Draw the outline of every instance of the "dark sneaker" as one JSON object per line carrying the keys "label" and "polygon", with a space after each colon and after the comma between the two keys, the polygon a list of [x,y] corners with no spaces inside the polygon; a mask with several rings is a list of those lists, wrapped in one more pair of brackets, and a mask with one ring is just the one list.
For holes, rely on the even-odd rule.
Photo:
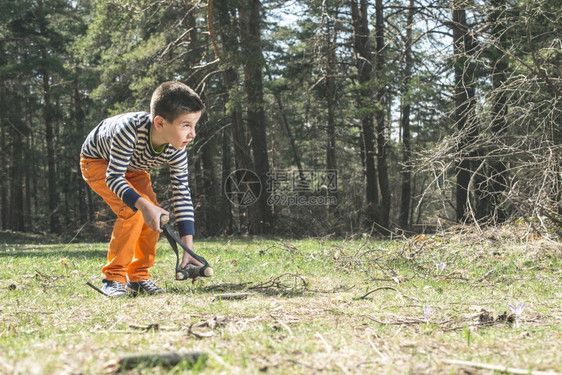
{"label": "dark sneaker", "polygon": [[125,296],[126,294],[126,285],[117,281],[111,281],[104,279],[102,281],[103,285],[101,290],[108,296],[113,297],[118,297]]}
{"label": "dark sneaker", "polygon": [[131,292],[137,294],[143,294],[145,293],[151,295],[165,293],[166,291],[160,288],[149,279],[143,280],[137,282],[133,282],[127,281],[127,289]]}

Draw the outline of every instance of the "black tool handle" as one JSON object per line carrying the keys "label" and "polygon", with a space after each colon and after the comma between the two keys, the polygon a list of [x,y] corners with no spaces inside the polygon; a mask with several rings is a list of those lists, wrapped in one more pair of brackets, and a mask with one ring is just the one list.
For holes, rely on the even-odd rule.
{"label": "black tool handle", "polygon": [[[176,280],[184,280],[188,278],[203,277],[209,277],[215,273],[204,257],[198,255],[188,248],[175,233],[169,225],[169,215],[162,215],[160,222],[161,228],[163,229],[164,233],[176,255],[177,260],[176,263]],[[180,266],[179,251],[178,253],[177,244],[186,252],[203,265],[200,267],[190,264],[186,265],[183,269]]]}

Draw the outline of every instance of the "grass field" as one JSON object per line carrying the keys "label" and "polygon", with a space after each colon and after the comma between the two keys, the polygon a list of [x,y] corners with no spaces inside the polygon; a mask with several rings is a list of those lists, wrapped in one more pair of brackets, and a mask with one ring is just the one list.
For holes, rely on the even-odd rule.
{"label": "grass field", "polygon": [[[41,244],[38,238],[17,238],[4,233],[0,245],[0,374],[102,374],[115,369],[115,360],[130,354],[204,352],[207,356],[194,365],[187,360],[172,368],[145,364],[121,373],[142,374],[332,374],[483,374],[506,372],[535,374],[562,373],[562,243],[523,235],[519,228],[504,228],[482,234],[473,230],[393,241],[317,239],[301,240],[257,239],[226,239],[198,242],[196,247],[215,267],[215,277],[195,283],[173,281],[175,258],[167,243],[161,240],[156,264],[152,271],[153,279],[168,289],[169,294],[109,299],[84,284],[88,281],[101,286],[100,270],[106,258],[106,243]],[[508,305],[518,305],[526,307],[515,316]],[[228,299],[233,294],[242,299]]]}

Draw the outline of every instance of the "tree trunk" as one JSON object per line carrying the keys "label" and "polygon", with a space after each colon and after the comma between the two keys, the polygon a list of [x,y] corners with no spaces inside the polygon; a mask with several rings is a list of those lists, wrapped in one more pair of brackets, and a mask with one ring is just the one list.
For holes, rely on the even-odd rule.
{"label": "tree trunk", "polygon": [[372,53],[369,41],[369,35],[368,0],[351,1],[351,9],[354,32],[354,43],[355,61],[358,72],[358,80],[360,87],[357,94],[357,105],[361,115],[361,150],[365,181],[366,216],[369,223],[376,222],[380,223],[381,216],[381,208],[379,205],[379,197],[377,175],[375,163],[375,142],[374,119],[372,104],[372,99],[374,95],[372,77]]}
{"label": "tree trunk", "polygon": [[468,193],[472,169],[471,160],[465,157],[476,156],[473,147],[473,141],[477,134],[477,127],[472,122],[474,103],[473,68],[467,57],[472,53],[472,45],[466,20],[466,11],[462,7],[463,1],[458,0],[453,3],[452,15],[453,25],[455,87],[454,91],[455,103],[455,119],[458,135],[458,154],[461,159],[456,168],[457,185],[456,192],[456,218],[458,222],[464,222],[467,218],[469,213],[468,202]]}
{"label": "tree trunk", "polygon": [[[58,207],[59,209],[59,200],[57,188],[55,153],[53,119],[54,121],[54,111],[51,100],[51,96],[50,77],[46,67],[41,67],[39,71],[42,77],[43,97],[43,115],[45,126],[45,137],[47,148],[48,180],[49,213],[50,229],[51,233],[60,233],[61,230],[60,225]],[[41,35],[46,36],[45,17],[43,5],[43,1],[40,0],[38,4],[39,14],[39,27]],[[40,46],[43,63],[47,66],[48,55],[47,46]]]}
{"label": "tree trunk", "polygon": [[[325,37],[328,51],[327,52],[327,58],[325,82],[327,111],[328,111],[327,126],[326,163],[326,168],[329,170],[337,170],[336,147],[336,136],[335,132],[336,126],[335,120],[336,94],[336,81],[333,69],[336,64],[336,48],[335,43],[337,32],[333,24],[333,20],[329,19],[325,21],[326,25]],[[332,28],[333,30],[333,41],[332,38]]]}
{"label": "tree trunk", "polygon": [[10,229],[14,231],[25,231],[23,213],[23,189],[22,158],[23,145],[22,134],[18,131],[13,131],[12,150],[11,174],[10,179],[11,184],[10,193],[10,208],[9,217],[11,222]]}
{"label": "tree trunk", "polygon": [[[78,190],[77,197],[78,201],[76,205],[78,213],[76,218],[81,225],[85,224],[88,220],[88,210],[86,198],[86,190],[89,189],[86,183],[83,179],[78,168],[77,173],[77,186]],[[80,130],[80,134],[82,134],[82,129],[84,126],[84,112],[82,106],[82,101],[79,89],[78,72],[76,71],[76,77],[73,83],[73,91],[74,113],[74,121],[76,128]],[[76,163],[76,169],[79,165],[79,155],[75,155],[73,159]]]}
{"label": "tree trunk", "polygon": [[[231,185],[232,181],[228,178],[231,173],[231,159],[230,155],[231,153],[229,145],[232,137],[230,128],[228,128],[223,131],[222,142],[222,179],[223,185],[221,185],[225,192],[228,191],[232,191],[233,187]],[[234,223],[230,207],[231,207],[229,201],[224,193],[220,202],[222,202],[221,207],[223,221],[227,233],[234,233]]]}
{"label": "tree trunk", "polygon": [[[7,165],[6,148],[7,147],[6,136],[7,131],[5,127],[1,126],[0,129],[0,201],[0,222],[2,230],[8,230],[8,219],[9,215],[8,210],[9,206],[8,191],[9,182]],[[0,100],[4,103],[4,87],[3,82],[0,85]],[[5,125],[4,115],[0,110],[0,124]]]}
{"label": "tree trunk", "polygon": [[[201,163],[199,172],[197,177],[200,181],[200,185],[199,196],[205,199],[201,211],[205,219],[202,223],[204,224],[203,234],[209,236],[214,236],[219,234],[224,226],[224,216],[220,214],[221,207],[216,204],[220,199],[220,184],[217,183],[215,172],[215,156],[217,153],[217,143],[216,139],[212,133],[213,129],[208,125],[199,127],[199,138],[201,146],[197,143],[197,148],[195,152]],[[203,58],[201,44],[194,12],[189,12],[186,16],[186,26],[189,31],[189,36],[190,48],[194,50],[192,59],[198,66]],[[189,82],[190,85],[196,82]]]}
{"label": "tree trunk", "polygon": [[412,41],[414,9],[414,0],[410,0],[407,19],[405,54],[404,83],[404,87],[402,96],[401,113],[402,145],[402,155],[401,190],[401,194],[399,220],[399,226],[403,229],[408,229],[409,225],[409,215],[411,196],[411,179],[410,160],[411,156],[410,121],[411,104],[410,103],[410,84],[413,61],[412,58]]}
{"label": "tree trunk", "polygon": [[[226,0],[215,0],[213,8],[217,10],[219,22],[218,25],[218,31],[222,44],[222,53],[225,60],[221,62],[224,66],[224,80],[227,92],[226,97],[226,101],[227,113],[229,117],[231,126],[231,132],[225,131],[225,140],[231,139],[227,135],[231,135],[234,151],[234,156],[235,166],[238,171],[243,170],[255,170],[251,157],[247,140],[245,127],[243,122],[242,111],[241,94],[239,88],[239,80],[238,69],[240,58],[238,48],[239,43],[238,38],[237,11],[235,4]],[[255,206],[245,206],[240,204],[233,210],[229,210],[231,230],[235,230],[235,221],[233,215],[237,212],[241,221],[245,220],[246,212],[250,211],[249,216],[253,218],[257,217]],[[227,177],[231,174],[229,172],[223,179],[227,185],[231,182]],[[233,186],[226,186],[227,191],[233,191]],[[241,180],[243,173],[238,173],[238,181]],[[244,189],[249,189],[249,186],[245,186]]]}
{"label": "tree trunk", "polygon": [[[491,74],[492,78],[492,103],[491,112],[492,122],[491,129],[494,137],[501,142],[507,128],[507,94],[503,86],[506,79],[506,74],[508,67],[505,54],[506,46],[505,37],[505,20],[502,20],[506,0],[492,0],[493,11],[490,15],[489,20],[492,25],[492,33],[491,37],[495,40],[496,45],[492,47],[491,53],[495,61],[493,61]],[[500,222],[504,222],[506,214],[501,208],[497,208],[499,202],[501,193],[507,189],[506,166],[502,161],[492,161],[487,175],[490,180],[488,191],[484,199],[479,201],[483,203],[482,211],[478,218],[489,216]]]}
{"label": "tree trunk", "polygon": [[[32,198],[31,186],[33,178],[32,177],[35,171],[33,167],[35,164],[31,153],[24,156],[26,168],[24,169],[25,173],[23,178],[24,182],[24,209],[23,207],[24,225],[26,231],[33,231]],[[33,115],[29,102],[26,110],[27,110],[27,121],[29,129],[33,129]],[[25,139],[25,150],[33,150],[34,148],[32,137],[26,136]],[[29,98],[30,94],[26,91],[25,95]]]}
{"label": "tree trunk", "polygon": [[[51,102],[51,98],[49,78],[49,74],[44,70],[42,70],[43,80],[44,117],[46,133],[45,133],[47,149],[48,177],[49,205],[50,229],[51,233],[60,233],[60,225],[58,208],[59,206],[59,200],[56,182],[56,172],[55,151],[53,129],[53,110]],[[46,58],[46,52],[45,50],[43,58]]]}
{"label": "tree trunk", "polygon": [[261,193],[258,200],[259,211],[257,217],[252,218],[250,232],[254,234],[269,233],[272,223],[272,211],[264,190],[269,170],[268,149],[266,130],[265,105],[263,95],[263,68],[264,60],[262,51],[261,32],[260,22],[261,18],[260,11],[261,5],[259,0],[245,0],[239,9],[242,55],[245,79],[245,90],[247,102],[247,120],[252,138],[251,144],[256,172],[261,181]]}
{"label": "tree trunk", "polygon": [[378,84],[377,91],[375,95],[376,111],[375,110],[376,130],[377,162],[378,172],[378,179],[381,196],[382,215],[379,224],[384,233],[389,229],[390,217],[391,197],[388,173],[386,146],[385,106],[384,104],[386,96],[385,69],[384,46],[384,21],[383,0],[376,0],[376,23],[375,27],[376,35],[376,52],[375,75]]}
{"label": "tree trunk", "polygon": [[305,181],[306,177],[305,176],[301,159],[300,154],[296,145],[295,137],[294,136],[285,112],[285,109],[282,100],[280,92],[274,92],[274,96],[280,112],[281,121],[287,133],[291,146],[293,152],[294,160],[299,172],[299,176],[301,181]]}

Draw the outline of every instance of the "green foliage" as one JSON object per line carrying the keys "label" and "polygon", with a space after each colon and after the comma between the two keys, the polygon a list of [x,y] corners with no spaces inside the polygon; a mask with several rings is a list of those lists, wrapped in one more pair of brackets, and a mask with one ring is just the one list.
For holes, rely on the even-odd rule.
{"label": "green foliage", "polygon": [[[216,1],[212,20],[220,61],[212,44],[206,5],[196,1],[66,0],[21,1],[5,0],[0,20],[0,124],[2,131],[2,191],[5,196],[25,196],[26,225],[12,225],[10,217],[20,216],[3,204],[2,227],[23,230],[46,230],[48,207],[45,118],[54,120],[55,177],[63,205],[57,210],[67,231],[78,231],[86,222],[110,221],[96,197],[86,197],[77,168],[80,145],[90,130],[105,117],[121,112],[147,110],[152,90],[162,81],[173,79],[183,80],[200,92],[208,107],[205,129],[191,152],[190,159],[212,161],[213,171],[202,171],[201,164],[191,163],[194,186],[205,175],[222,185],[222,172],[236,168],[228,116],[235,110],[247,126],[248,99],[244,87],[244,47],[240,42],[239,2]],[[297,170],[297,155],[304,169],[325,169],[328,139],[327,124],[335,124],[335,142],[339,177],[337,212],[323,215],[318,207],[274,207],[280,232],[298,231],[295,235],[315,234],[333,225],[326,231],[344,235],[352,231],[371,231],[372,222],[365,222],[365,173],[362,156],[361,119],[366,116],[384,115],[385,142],[392,194],[391,226],[396,220],[400,197],[401,148],[400,104],[410,104],[411,149],[414,157],[411,224],[420,224],[438,216],[450,218],[454,203],[455,164],[464,151],[455,150],[459,134],[455,133],[452,39],[449,7],[430,7],[424,2],[417,4],[413,25],[406,25],[408,10],[403,2],[392,1],[384,4],[384,67],[367,82],[359,84],[349,1],[304,1],[284,2],[270,0],[261,2],[264,91],[267,145],[272,169]],[[542,207],[548,207],[549,218],[560,214],[559,199],[560,183],[547,152],[557,154],[561,141],[559,126],[560,61],[562,57],[558,44],[560,14],[556,1],[533,1],[473,5],[464,2],[476,48],[465,60],[473,73],[467,85],[475,88],[478,99],[473,122],[479,131],[479,152],[510,164],[507,186],[525,186],[517,192],[529,197],[541,195],[535,181],[550,181]],[[494,101],[506,92],[505,131],[497,138]],[[406,76],[404,53],[408,26],[413,33],[411,76]],[[368,3],[371,51],[375,51],[375,5]],[[498,165],[487,163],[475,181],[481,187]],[[520,195],[510,200],[496,196],[495,202],[517,212]],[[52,105],[44,109],[44,76],[48,78]],[[333,82],[333,108],[327,109],[328,78]],[[159,194],[166,194],[166,174],[158,172]],[[221,215],[235,221],[237,207],[225,207]],[[197,194],[202,197],[210,195],[208,184],[200,184]],[[218,214],[210,208],[200,208],[204,217]],[[223,227],[210,232],[233,233],[238,229]],[[536,216],[538,206],[517,215]],[[225,72],[233,73],[236,81],[226,84]],[[534,160],[540,160],[535,169],[526,167]],[[294,138],[294,148],[287,131],[287,123]],[[313,224],[292,226],[290,221]],[[508,149],[501,158],[493,153]],[[483,216],[494,215],[494,206]],[[368,63],[376,64],[376,52]],[[249,150],[253,141],[247,133]],[[384,89],[383,99],[375,94]],[[21,177],[11,172],[20,169]],[[475,207],[480,199],[473,197]]]}

